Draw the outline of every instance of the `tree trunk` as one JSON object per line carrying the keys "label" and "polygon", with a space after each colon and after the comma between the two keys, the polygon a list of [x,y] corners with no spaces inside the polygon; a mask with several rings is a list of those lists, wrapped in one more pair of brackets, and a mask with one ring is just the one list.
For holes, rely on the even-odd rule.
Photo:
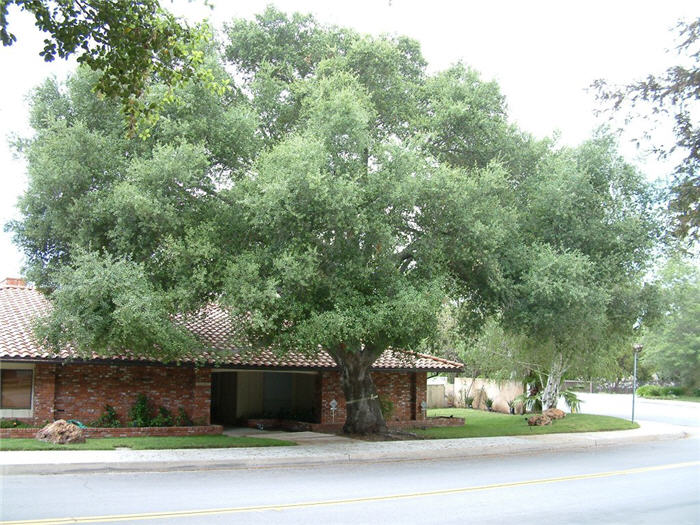
{"label": "tree trunk", "polygon": [[559,354],[554,358],[547,378],[547,382],[542,395],[542,409],[546,410],[550,408],[556,408],[560,395],[560,388],[563,375],[566,370],[563,360],[563,357]]}
{"label": "tree trunk", "polygon": [[342,432],[354,434],[374,434],[387,432],[387,427],[381,411],[379,400],[370,373],[371,366],[380,354],[367,348],[355,352],[342,347],[329,352],[339,366],[341,384],[346,402],[346,419]]}

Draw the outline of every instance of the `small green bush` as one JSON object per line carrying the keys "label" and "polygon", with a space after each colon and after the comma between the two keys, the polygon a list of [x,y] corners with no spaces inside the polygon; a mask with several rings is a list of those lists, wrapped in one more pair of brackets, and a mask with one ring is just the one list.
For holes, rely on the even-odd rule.
{"label": "small green bush", "polygon": [[160,406],[158,410],[158,414],[150,421],[150,426],[157,427],[168,427],[173,426],[173,417],[170,411],[166,407]]}
{"label": "small green bush", "polygon": [[534,413],[542,411],[542,391],[539,391],[532,395],[528,395],[528,392],[520,394],[514,398],[515,405],[520,406],[525,413]]}
{"label": "small green bush", "polygon": [[675,386],[670,386],[668,387],[664,387],[663,390],[663,395],[669,396],[680,396],[685,394],[684,388]]}
{"label": "small green bush", "polygon": [[152,408],[145,394],[139,394],[136,401],[129,411],[129,425],[133,427],[146,427],[151,426],[152,414]]}
{"label": "small green bush", "polygon": [[32,428],[33,426],[16,419],[0,419],[0,428]]}
{"label": "small green bush", "polygon": [[663,391],[661,387],[656,385],[645,385],[637,389],[636,394],[641,397],[659,397],[663,395]]}
{"label": "small green bush", "polygon": [[380,407],[381,413],[385,420],[389,420],[394,412],[394,404],[392,400],[379,397],[378,400]]}
{"label": "small green bush", "polygon": [[466,396],[465,399],[465,404],[466,408],[471,408],[474,400],[474,397],[472,396]]}
{"label": "small green bush", "polygon": [[181,407],[179,407],[177,416],[175,418],[175,426],[193,426],[194,423],[185,410]]}
{"label": "small green bush", "polygon": [[117,414],[115,409],[111,405],[107,404],[104,407],[104,411],[97,420],[91,423],[91,426],[102,428],[113,428],[122,427],[121,422]]}

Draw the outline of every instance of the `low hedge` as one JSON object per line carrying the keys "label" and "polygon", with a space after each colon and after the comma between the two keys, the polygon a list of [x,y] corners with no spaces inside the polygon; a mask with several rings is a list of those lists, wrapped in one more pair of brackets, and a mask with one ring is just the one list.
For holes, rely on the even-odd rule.
{"label": "low hedge", "polygon": [[680,396],[685,394],[685,390],[681,387],[673,386],[646,385],[640,387],[636,390],[636,394],[641,397],[661,397]]}

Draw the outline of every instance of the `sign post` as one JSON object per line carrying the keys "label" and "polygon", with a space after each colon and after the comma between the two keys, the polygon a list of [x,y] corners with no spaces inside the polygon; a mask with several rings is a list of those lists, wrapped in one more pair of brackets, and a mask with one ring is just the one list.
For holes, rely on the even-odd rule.
{"label": "sign post", "polygon": [[337,401],[334,399],[332,399],[329,404],[332,416],[332,421],[334,424],[335,417],[335,413],[337,409],[338,405]]}

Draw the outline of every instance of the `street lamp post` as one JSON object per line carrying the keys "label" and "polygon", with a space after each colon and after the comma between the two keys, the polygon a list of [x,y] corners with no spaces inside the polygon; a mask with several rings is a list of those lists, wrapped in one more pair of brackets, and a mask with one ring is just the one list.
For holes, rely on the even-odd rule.
{"label": "street lamp post", "polygon": [[635,404],[637,384],[637,368],[638,356],[644,346],[640,344],[635,344],[633,348],[634,350],[634,358],[633,381],[633,389],[632,410],[632,414],[631,421],[634,422],[635,412]]}

